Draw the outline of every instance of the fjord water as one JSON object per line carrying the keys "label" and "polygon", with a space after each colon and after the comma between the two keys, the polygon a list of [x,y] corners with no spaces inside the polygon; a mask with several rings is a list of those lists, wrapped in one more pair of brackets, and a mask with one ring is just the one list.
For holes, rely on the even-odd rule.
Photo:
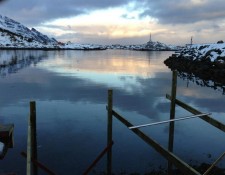
{"label": "fjord water", "polygon": [[[29,101],[35,100],[37,107],[37,128],[38,160],[50,169],[58,174],[82,174],[91,163],[106,146],[107,134],[107,89],[113,89],[113,99],[114,109],[135,125],[154,122],[169,119],[170,103],[165,97],[166,93],[170,94],[172,73],[162,62],[174,52],[161,52],[114,50],[107,50],[103,51],[1,51],[1,56],[30,58],[17,65],[1,69],[0,84],[0,123],[14,123],[15,127],[14,136],[14,149],[9,149],[5,158],[0,161],[0,173],[13,172],[24,175],[26,171],[26,160],[20,154],[21,150],[26,152],[27,138],[27,127],[29,112]],[[200,119],[196,118],[175,123],[174,145],[174,153],[189,164],[211,163],[215,160],[224,152],[225,138],[224,132],[217,129]],[[138,172],[142,174],[158,168],[166,169],[167,161],[116,119],[113,119],[113,172],[117,174],[124,172],[131,173]],[[185,102],[203,112],[211,112],[213,117],[225,124],[225,96],[218,90],[199,86],[191,82],[178,78],[177,93],[177,98]],[[168,143],[168,124],[144,128],[140,129],[167,149]],[[96,166],[91,174],[98,174],[106,170],[106,158],[104,157]],[[176,107],[176,117],[182,117],[192,115],[179,107]],[[225,168],[225,161],[221,161],[218,166]],[[39,170],[39,174],[44,173]]]}

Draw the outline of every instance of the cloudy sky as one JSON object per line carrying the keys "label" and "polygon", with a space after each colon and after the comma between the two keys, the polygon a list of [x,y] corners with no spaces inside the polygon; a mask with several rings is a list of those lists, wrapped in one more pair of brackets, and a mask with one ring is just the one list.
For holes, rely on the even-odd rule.
{"label": "cloudy sky", "polygon": [[63,42],[70,41],[78,43],[114,44],[140,44],[148,42],[150,33],[153,41],[160,41],[169,44],[182,44],[189,43],[192,35],[194,43],[205,43],[216,42],[219,40],[225,40],[225,0],[62,0],[4,0],[0,0],[0,14],[11,18],[25,25],[30,28],[33,27],[42,32]]}

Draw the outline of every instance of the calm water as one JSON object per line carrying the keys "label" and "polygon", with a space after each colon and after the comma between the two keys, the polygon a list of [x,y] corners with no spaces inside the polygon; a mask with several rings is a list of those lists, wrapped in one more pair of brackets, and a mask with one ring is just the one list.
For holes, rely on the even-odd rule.
{"label": "calm water", "polygon": [[[107,112],[105,108],[107,103],[107,90],[111,87],[114,91],[114,109],[135,125],[169,119],[170,102],[164,96],[171,91],[171,72],[162,62],[173,52],[148,52],[117,50],[108,50],[104,51],[0,51],[0,57],[13,57],[17,55],[18,59],[24,58],[18,65],[0,70],[0,123],[15,123],[14,143],[14,149],[9,149],[5,158],[0,161],[0,173],[7,172],[13,172],[23,175],[26,171],[26,160],[20,155],[20,151],[26,151],[27,137],[27,121],[29,113],[29,101],[35,100],[37,105],[37,122],[38,160],[58,174],[77,175],[82,174],[102,150],[106,147]],[[225,133],[211,126],[202,120],[197,118],[186,121],[177,122],[175,126],[175,132],[174,151],[177,156],[191,164],[199,164],[203,162],[211,163],[224,152],[225,138]],[[168,162],[116,119],[113,122],[113,138],[114,142],[113,151],[113,172],[117,173],[124,172],[135,172],[144,173],[160,167],[166,168]],[[211,112],[214,118],[225,123],[225,97],[220,90],[199,86],[191,82],[178,78],[177,98],[189,104],[203,112]],[[168,124],[142,128],[145,133],[153,138],[163,146],[167,148],[168,138]],[[106,158],[103,158],[94,169],[93,174],[105,171],[106,167]],[[191,114],[177,106],[176,111],[176,117],[183,117]],[[219,166],[225,168],[225,160],[219,162]]]}

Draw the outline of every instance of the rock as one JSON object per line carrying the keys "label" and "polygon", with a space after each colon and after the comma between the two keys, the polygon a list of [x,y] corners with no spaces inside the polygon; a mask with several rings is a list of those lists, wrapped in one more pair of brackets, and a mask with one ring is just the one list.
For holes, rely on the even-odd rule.
{"label": "rock", "polygon": [[225,43],[221,40],[216,43],[219,44]]}
{"label": "rock", "polygon": [[213,81],[218,83],[222,83],[225,85],[224,80],[225,82],[225,43],[220,42],[219,44],[214,44],[192,45],[188,45],[184,48],[181,50],[179,54],[174,54],[166,60],[164,62],[170,69],[185,72],[190,74],[194,74],[196,76],[205,80],[213,80]]}

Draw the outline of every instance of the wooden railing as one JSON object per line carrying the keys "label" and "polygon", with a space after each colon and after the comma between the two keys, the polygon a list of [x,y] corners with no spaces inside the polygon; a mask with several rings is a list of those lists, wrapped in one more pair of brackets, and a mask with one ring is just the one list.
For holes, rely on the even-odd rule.
{"label": "wooden railing", "polygon": [[[110,143],[112,140],[112,134],[113,116],[130,129],[134,133],[150,146],[156,150],[159,153],[166,159],[168,160],[168,175],[173,175],[173,165],[177,167],[181,172],[187,175],[201,175],[201,174],[178,157],[173,153],[174,133],[174,122],[178,120],[175,119],[175,108],[177,104],[182,107],[186,110],[194,114],[198,117],[224,132],[225,130],[225,125],[209,116],[209,114],[205,114],[182,102],[176,99],[177,76],[177,72],[173,71],[172,83],[171,96],[167,94],[166,97],[167,99],[171,100],[170,113],[170,119],[169,136],[168,149],[163,147],[153,139],[149,136],[148,136],[138,128],[133,126],[133,124],[131,123],[113,109],[113,89],[108,90],[108,105],[106,108],[108,112],[108,132],[107,143]],[[107,156],[107,175],[112,175],[112,150],[110,149]],[[225,155],[225,153],[223,153],[210,167],[204,174],[204,175],[208,174],[211,170]],[[188,118],[193,118],[192,116]],[[160,123],[165,123],[164,121]]]}

